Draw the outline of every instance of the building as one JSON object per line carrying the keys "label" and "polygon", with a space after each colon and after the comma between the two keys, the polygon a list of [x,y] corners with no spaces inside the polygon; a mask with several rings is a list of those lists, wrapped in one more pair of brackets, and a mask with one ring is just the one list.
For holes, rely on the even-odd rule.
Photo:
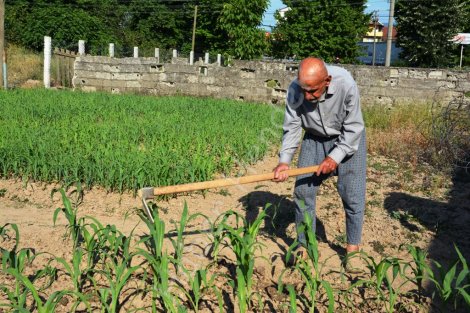
{"label": "building", "polygon": [[[384,26],[378,19],[378,18],[373,19],[369,22],[369,26],[368,31],[364,37],[363,38],[362,42],[379,42],[383,41],[384,33]],[[386,33],[385,36],[386,38]]]}

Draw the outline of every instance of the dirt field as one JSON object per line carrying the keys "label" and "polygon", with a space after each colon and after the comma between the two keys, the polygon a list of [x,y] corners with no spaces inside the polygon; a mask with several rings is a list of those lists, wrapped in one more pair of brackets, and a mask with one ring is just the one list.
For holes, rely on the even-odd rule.
{"label": "dirt field", "polygon": [[[445,263],[456,258],[452,242],[456,243],[468,260],[470,255],[470,246],[467,240],[470,236],[470,183],[443,176],[423,167],[415,169],[378,156],[369,156],[368,165],[367,202],[363,235],[363,250],[378,260],[383,256],[393,256],[410,260],[410,256],[403,250],[398,250],[401,244],[412,244],[428,250],[430,258]],[[283,301],[276,292],[276,284],[281,271],[285,268],[284,256],[295,235],[292,195],[294,180],[282,183],[265,182],[231,187],[186,195],[180,195],[167,201],[157,201],[167,230],[171,230],[174,222],[179,221],[185,201],[191,213],[201,212],[213,220],[226,210],[233,209],[250,219],[255,218],[268,202],[274,205],[267,212],[273,214],[276,209],[275,219],[266,219],[259,239],[265,246],[260,254],[266,258],[257,258],[255,272],[255,288],[263,294],[263,300],[266,304],[265,310],[281,310],[280,305]],[[51,192],[57,186],[11,180],[0,180],[0,225],[7,223],[17,223],[21,235],[20,246],[52,253],[58,257],[70,258],[70,245],[64,237],[66,221],[60,214],[57,225],[53,225],[53,211],[62,205],[59,193],[55,193],[51,199]],[[340,260],[345,242],[345,221],[341,201],[335,189],[335,179],[331,178],[322,188],[318,197],[317,214],[317,232],[319,236],[320,261],[325,261],[324,271],[340,272]],[[136,227],[134,234],[141,235],[147,230],[136,214],[142,204],[130,194],[119,194],[109,193],[99,188],[85,190],[83,201],[79,207],[79,216],[91,215],[105,224],[113,224],[126,234]],[[210,242],[207,235],[197,232],[211,229],[203,219],[198,219],[186,227],[186,247],[183,261],[186,267],[195,269],[208,262],[205,252]],[[248,174],[264,173],[272,170],[277,162],[277,156],[271,155],[248,170]],[[427,303],[422,306],[422,311],[433,311],[434,305]],[[342,285],[341,281],[333,281],[332,285]],[[61,289],[60,281],[54,288]],[[227,305],[227,310],[237,310]],[[232,258],[227,251],[226,259]],[[165,243],[170,247],[168,238]],[[297,279],[293,276],[288,279]]]}

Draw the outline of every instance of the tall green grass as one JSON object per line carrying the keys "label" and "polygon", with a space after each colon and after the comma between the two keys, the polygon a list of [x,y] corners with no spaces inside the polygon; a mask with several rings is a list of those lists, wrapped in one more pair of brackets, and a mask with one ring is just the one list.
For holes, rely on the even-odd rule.
{"label": "tall green grass", "polygon": [[243,103],[233,101],[178,97],[166,97],[160,98],[130,95],[115,95],[99,93],[59,92],[48,90],[16,90],[0,93],[0,177],[18,177],[48,182],[60,181],[68,184],[79,181],[89,186],[100,185],[110,190],[136,190],[144,186],[160,186],[208,180],[216,173],[229,173],[235,163],[247,163],[256,161],[264,156],[270,143],[279,143],[281,133],[282,113],[269,106]]}

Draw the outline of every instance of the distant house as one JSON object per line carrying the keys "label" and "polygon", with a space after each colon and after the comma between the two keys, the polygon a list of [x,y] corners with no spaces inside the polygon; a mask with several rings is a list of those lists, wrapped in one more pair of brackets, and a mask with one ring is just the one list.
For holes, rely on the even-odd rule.
{"label": "distant house", "polygon": [[[386,41],[387,40],[388,32],[388,26],[384,26],[383,29],[383,34],[382,41]],[[393,26],[392,31],[392,41],[396,41],[397,35],[397,30],[395,26]]]}
{"label": "distant house", "polygon": [[384,26],[380,21],[376,20],[371,20],[369,23],[368,27],[369,27],[367,32],[363,38],[362,42],[379,42],[383,41],[384,33]]}
{"label": "distant house", "polygon": [[[362,47],[362,55],[358,59],[361,63],[369,65],[375,64],[376,65],[385,65],[386,50],[388,31],[388,27],[381,23],[377,20],[371,20],[369,23],[369,27],[368,31],[363,38],[361,42],[357,44]],[[399,54],[402,50],[396,46],[395,41],[397,36],[397,32],[396,27],[393,27],[392,32],[392,40],[390,60],[392,64],[399,60]],[[375,53],[375,63],[373,59]]]}

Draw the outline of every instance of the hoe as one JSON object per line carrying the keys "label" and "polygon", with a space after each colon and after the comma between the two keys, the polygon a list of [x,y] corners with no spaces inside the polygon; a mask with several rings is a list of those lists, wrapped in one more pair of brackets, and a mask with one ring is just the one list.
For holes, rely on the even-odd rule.
{"label": "hoe", "polygon": [[[251,175],[241,177],[221,179],[216,180],[193,183],[161,187],[146,187],[139,190],[138,195],[141,199],[146,213],[151,221],[154,222],[152,213],[147,203],[148,200],[160,195],[193,191],[222,187],[245,184],[270,180],[274,179],[274,174],[272,171],[271,173]],[[309,167],[305,167],[293,169],[290,169],[286,171],[290,177],[316,172],[319,166],[313,166]]]}

